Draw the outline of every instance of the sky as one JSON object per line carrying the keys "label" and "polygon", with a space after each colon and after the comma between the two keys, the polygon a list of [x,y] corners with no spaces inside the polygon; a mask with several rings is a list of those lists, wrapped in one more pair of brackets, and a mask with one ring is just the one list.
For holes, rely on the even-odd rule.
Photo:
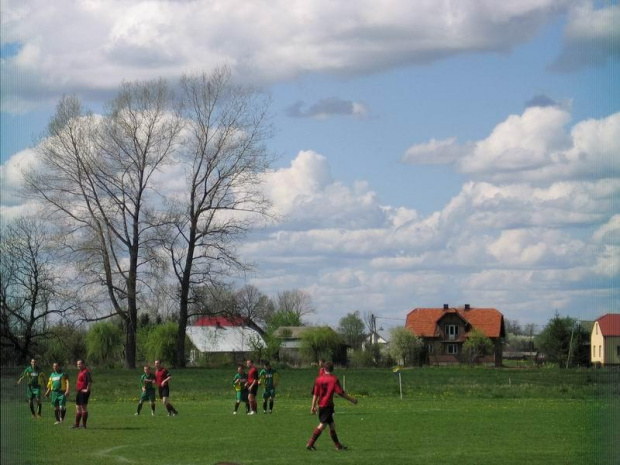
{"label": "sky", "polygon": [[497,308],[509,319],[542,327],[556,313],[590,321],[608,312],[619,312],[620,285],[620,162],[620,7],[617,0],[525,0],[513,3],[493,0],[385,0],[381,2],[322,0],[183,1],[93,0],[1,0],[0,214],[5,222],[29,210],[18,194],[21,168],[34,161],[33,149],[61,96],[75,94],[97,113],[122,82],[163,77],[174,83],[183,73],[200,72],[227,64],[237,82],[259,86],[272,94],[272,111],[276,132],[268,147],[278,156],[265,179],[265,188],[282,220],[247,236],[238,252],[256,267],[244,280],[271,297],[284,290],[301,289],[309,293],[317,310],[309,323],[337,325],[340,318],[353,311],[376,314],[379,326],[399,326],[414,307],[470,306]]}

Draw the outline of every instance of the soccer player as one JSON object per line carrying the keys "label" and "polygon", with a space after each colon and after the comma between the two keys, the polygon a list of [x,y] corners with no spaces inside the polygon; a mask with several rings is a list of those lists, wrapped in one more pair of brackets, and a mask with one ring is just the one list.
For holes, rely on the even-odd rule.
{"label": "soccer player", "polygon": [[141,390],[142,390],[138,406],[135,415],[140,415],[142,407],[144,401],[149,400],[151,408],[151,415],[154,416],[155,414],[155,388],[156,380],[155,376],[151,371],[150,367],[148,364],[143,367],[145,372],[141,375],[140,382]]}
{"label": "soccer player", "polygon": [[258,372],[252,360],[247,360],[245,365],[249,368],[248,375],[248,380],[246,384],[248,389],[248,397],[250,406],[250,410],[249,415],[254,415],[257,411],[257,405],[256,396],[258,389]]}
{"label": "soccer player", "polygon": [[358,400],[344,392],[337,377],[333,373],[333,362],[325,362],[324,367],[325,373],[315,379],[315,383],[311,409],[311,413],[316,414],[318,405],[319,422],[307,444],[306,448],[311,451],[315,451],[315,443],[325,428],[329,426],[330,430],[330,434],[337,450],[345,450],[348,448],[339,442],[333,418],[333,410],[334,408],[333,397],[335,393],[356,405]]}
{"label": "soccer player", "polygon": [[[28,378],[27,389],[27,396],[32,418],[42,418],[41,390],[43,385],[45,385],[45,374],[39,370],[36,359],[32,358],[30,364],[24,371],[16,383],[19,385],[24,378]],[[34,403],[35,399],[37,404],[37,412],[35,416]]]}
{"label": "soccer player", "polygon": [[80,426],[80,418],[82,421],[83,428],[87,428],[87,423],[88,415],[87,406],[91,391],[92,379],[90,372],[86,367],[82,360],[78,360],[76,364],[78,371],[76,386],[76,413],[75,422],[72,428],[77,430]]}
{"label": "soccer player", "polygon": [[59,424],[63,422],[66,414],[66,403],[69,393],[69,378],[67,374],[62,371],[58,363],[53,363],[53,370],[48,380],[45,397],[49,397],[50,393],[52,394],[51,403],[54,408],[55,418],[55,425]]}
{"label": "soccer player", "polygon": [[170,392],[169,387],[169,383],[171,376],[167,369],[162,366],[160,361],[156,359],[155,364],[156,371],[155,373],[156,383],[158,387],[160,397],[165,407],[168,412],[168,416],[174,416],[178,415],[178,411],[174,407],[169,401]]}
{"label": "soccer player", "polygon": [[276,370],[272,368],[269,361],[264,361],[263,366],[264,367],[259,374],[260,383],[264,386],[263,399],[263,412],[267,414],[267,402],[269,399],[269,414],[273,413],[273,408],[277,385],[279,380],[279,375]]}
{"label": "soccer player", "polygon": [[247,375],[245,374],[243,365],[239,364],[237,367],[237,372],[233,379],[233,385],[235,389],[236,393],[236,401],[233,413],[236,415],[240,404],[243,401],[246,407],[246,413],[249,413],[248,391],[247,386]]}

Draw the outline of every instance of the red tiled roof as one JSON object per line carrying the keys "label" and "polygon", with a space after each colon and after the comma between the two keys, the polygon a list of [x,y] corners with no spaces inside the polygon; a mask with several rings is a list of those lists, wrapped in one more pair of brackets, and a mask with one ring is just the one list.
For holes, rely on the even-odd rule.
{"label": "red tiled roof", "polygon": [[405,326],[413,331],[417,336],[424,337],[434,337],[439,320],[446,314],[457,314],[465,321],[469,323],[475,328],[480,329],[487,337],[494,338],[502,337],[502,324],[503,316],[496,308],[471,308],[467,310],[464,307],[446,309],[440,308],[417,308],[411,311],[407,316],[406,322]]}
{"label": "red tiled roof", "polygon": [[598,323],[601,330],[601,334],[604,336],[620,336],[620,314],[610,314],[612,313],[604,315],[596,320]]}
{"label": "red tiled roof", "polygon": [[195,322],[193,326],[219,326],[223,327],[232,326],[241,326],[246,324],[246,320],[241,317],[232,318],[220,317],[214,317],[206,316],[200,318]]}

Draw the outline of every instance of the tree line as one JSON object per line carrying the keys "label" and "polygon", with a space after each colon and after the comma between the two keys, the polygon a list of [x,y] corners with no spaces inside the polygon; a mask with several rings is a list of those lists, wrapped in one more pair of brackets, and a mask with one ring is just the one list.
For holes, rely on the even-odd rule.
{"label": "tree line", "polygon": [[34,218],[20,219],[2,228],[1,300],[2,310],[2,347],[12,346],[22,359],[30,349],[35,334],[45,335],[51,321],[67,316],[89,322],[117,317],[124,328],[124,355],[126,368],[136,368],[138,312],[161,297],[162,287],[174,293],[177,325],[176,366],[185,366],[185,331],[199,292],[206,288],[218,288],[234,276],[252,269],[237,253],[238,242],[254,227],[276,217],[261,188],[263,175],[274,158],[266,145],[273,132],[269,111],[270,96],[259,89],[235,84],[227,67],[221,67],[208,74],[185,75],[173,87],[164,79],[123,83],[100,115],[91,113],[77,96],[62,97],[44,135],[34,148],[36,162],[23,169],[24,197],[40,206]]}

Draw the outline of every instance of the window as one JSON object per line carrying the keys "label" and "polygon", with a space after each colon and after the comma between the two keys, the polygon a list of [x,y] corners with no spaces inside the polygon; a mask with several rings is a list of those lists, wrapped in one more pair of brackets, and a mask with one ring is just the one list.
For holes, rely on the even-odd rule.
{"label": "window", "polygon": [[429,354],[433,354],[434,352],[434,348],[433,344],[429,344],[428,346],[428,350]]}
{"label": "window", "polygon": [[456,344],[448,344],[447,347],[447,354],[455,355],[458,354],[458,345]]}
{"label": "window", "polygon": [[445,333],[449,340],[454,340],[455,338],[458,334],[458,325],[445,325]]}
{"label": "window", "polygon": [[597,336],[598,334],[598,324],[595,324],[595,330]]}
{"label": "window", "polygon": [[601,347],[599,344],[599,357],[601,357]]}
{"label": "window", "polygon": [[596,348],[594,345],[592,348],[592,357],[595,358],[596,356]]}
{"label": "window", "polygon": [[617,351],[617,356],[620,357],[620,345],[616,347]]}

